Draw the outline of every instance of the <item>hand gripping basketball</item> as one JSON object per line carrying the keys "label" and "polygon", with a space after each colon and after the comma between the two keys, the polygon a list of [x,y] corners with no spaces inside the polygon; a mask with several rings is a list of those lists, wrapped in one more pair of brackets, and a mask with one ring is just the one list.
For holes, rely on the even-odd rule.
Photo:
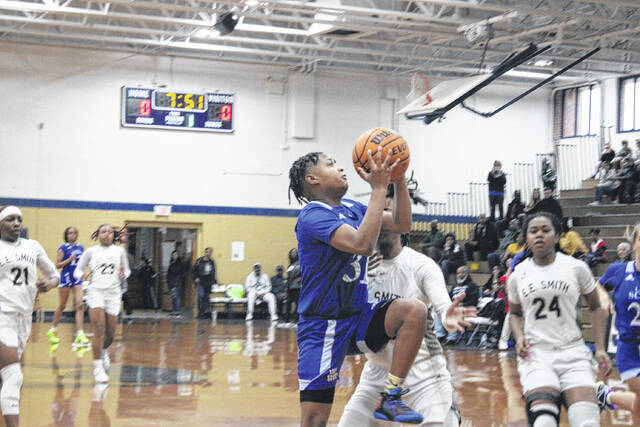
{"label": "hand gripping basketball", "polygon": [[377,153],[378,148],[382,148],[381,154],[383,159],[390,158],[390,163],[392,164],[398,161],[391,175],[390,182],[395,182],[403,178],[410,161],[410,153],[408,145],[404,138],[392,130],[384,128],[373,128],[363,133],[358,139],[353,149],[352,158],[355,169],[361,168],[368,172],[371,167],[371,161],[367,152]]}

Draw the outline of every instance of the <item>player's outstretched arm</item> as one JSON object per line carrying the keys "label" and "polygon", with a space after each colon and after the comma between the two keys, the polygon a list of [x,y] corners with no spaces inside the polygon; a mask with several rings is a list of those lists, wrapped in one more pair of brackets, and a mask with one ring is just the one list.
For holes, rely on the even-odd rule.
{"label": "player's outstretched arm", "polygon": [[400,233],[406,233],[410,232],[412,223],[412,214],[411,201],[404,176],[394,183],[394,194],[393,209],[391,213],[387,212],[383,212],[383,223],[382,228],[385,230]]}
{"label": "player's outstretched arm", "polygon": [[340,251],[366,256],[372,255],[381,229],[386,192],[393,169],[397,163],[389,164],[390,155],[383,161],[381,154],[383,149],[379,148],[375,155],[369,152],[369,162],[371,166],[368,173],[361,168],[357,168],[361,178],[368,182],[372,188],[371,197],[364,217],[358,229],[345,224],[336,229],[331,236],[330,245]]}

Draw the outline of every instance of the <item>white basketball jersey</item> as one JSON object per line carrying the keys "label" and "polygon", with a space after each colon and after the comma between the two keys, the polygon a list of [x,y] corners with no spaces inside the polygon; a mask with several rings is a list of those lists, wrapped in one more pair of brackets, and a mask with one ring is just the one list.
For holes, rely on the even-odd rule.
{"label": "white basketball jersey", "polygon": [[[451,302],[446,287],[442,271],[434,261],[426,256],[408,247],[404,247],[397,257],[390,260],[382,260],[378,267],[368,273],[368,285],[369,301],[379,301],[397,298],[416,298],[433,307],[443,320]],[[428,319],[427,332],[415,361],[428,359],[433,355],[443,352],[433,331],[433,320],[430,307]],[[390,369],[393,349],[393,341],[381,351],[375,354],[367,354],[367,358],[373,363],[386,369]]]}
{"label": "white basketball jersey", "polygon": [[556,253],[556,257],[553,263],[547,266],[537,266],[530,257],[519,264],[509,278],[508,285],[509,300],[522,306],[525,336],[531,344],[542,343],[560,346],[582,339],[582,332],[577,320],[577,305],[581,295],[590,293],[595,289],[596,283],[586,263],[561,253]]}
{"label": "white basketball jersey", "polygon": [[91,273],[90,281],[89,285],[94,288],[103,289],[111,289],[120,288],[121,278],[120,274],[123,270],[126,279],[130,275],[130,271],[126,251],[121,247],[112,244],[107,247],[101,245],[88,248],[82,255],[73,275],[78,279],[82,276],[86,267],[89,266]]}
{"label": "white basketball jersey", "polygon": [[0,312],[10,312],[31,313],[37,291],[36,282],[38,278],[38,267],[47,278],[59,277],[55,266],[47,256],[43,248],[37,241],[19,238],[14,242],[0,240]]}

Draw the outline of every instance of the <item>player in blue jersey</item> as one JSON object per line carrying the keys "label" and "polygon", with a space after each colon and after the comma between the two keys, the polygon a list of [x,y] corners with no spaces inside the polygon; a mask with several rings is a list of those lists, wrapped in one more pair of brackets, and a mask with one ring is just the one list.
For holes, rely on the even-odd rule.
{"label": "player in blue jersey", "polygon": [[632,246],[635,257],[633,261],[611,264],[597,282],[608,289],[613,289],[612,295],[615,302],[616,318],[615,323],[618,333],[616,360],[621,379],[627,383],[631,391],[614,391],[602,382],[598,382],[598,398],[601,409],[607,408],[612,409],[617,406],[632,411],[636,420],[640,418],[640,222],[634,226],[632,237]]}
{"label": "player in blue jersey", "polygon": [[84,250],[83,246],[77,243],[78,236],[78,232],[77,228],[70,226],[65,229],[63,235],[64,243],[60,245],[57,251],[57,255],[56,268],[62,269],[60,283],[58,287],[59,295],[59,304],[54,314],[52,325],[47,334],[52,345],[57,345],[60,341],[56,329],[66,305],[71,289],[73,292],[75,303],[76,336],[74,344],[78,345],[87,346],[90,342],[83,331],[84,312],[83,301],[83,282],[74,278],[73,273]]}
{"label": "player in blue jersey", "polygon": [[374,415],[378,419],[419,424],[424,418],[401,401],[403,380],[407,375],[420,348],[426,327],[426,306],[422,301],[407,299],[369,303],[366,281],[367,257],[372,254],[381,229],[404,234],[411,229],[411,203],[404,177],[394,183],[395,193],[392,212],[383,212],[386,192],[395,163],[391,165],[388,157],[383,161],[380,148],[377,153],[369,153],[370,171],[358,170],[359,176],[371,185],[372,191],[368,207],[358,202],[342,198],[348,189],[347,179],[343,169],[331,158],[325,154],[317,152],[307,154],[294,162],[289,172],[290,184],[289,189],[300,203],[307,203],[299,215],[295,230],[298,241],[298,249],[301,271],[301,288],[299,302],[298,344],[299,350],[298,368],[301,408],[301,423],[302,427],[326,425],[330,413],[340,369],[346,355],[381,350],[391,338],[396,340],[391,367],[385,390]]}

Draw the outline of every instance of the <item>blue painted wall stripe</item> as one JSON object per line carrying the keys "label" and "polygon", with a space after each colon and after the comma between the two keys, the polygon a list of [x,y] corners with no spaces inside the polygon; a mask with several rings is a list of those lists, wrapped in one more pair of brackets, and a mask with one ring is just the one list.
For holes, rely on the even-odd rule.
{"label": "blue painted wall stripe", "polygon": [[[152,212],[155,204],[112,202],[84,201],[44,199],[12,198],[0,197],[0,205],[14,205],[22,207],[97,210],[114,210],[131,211]],[[282,217],[297,217],[300,209],[257,208],[197,205],[172,205],[172,213],[234,215],[271,216]],[[435,219],[442,223],[451,223],[464,224],[477,222],[477,218],[470,216],[436,215],[413,214],[413,220],[417,222],[427,222]]]}

